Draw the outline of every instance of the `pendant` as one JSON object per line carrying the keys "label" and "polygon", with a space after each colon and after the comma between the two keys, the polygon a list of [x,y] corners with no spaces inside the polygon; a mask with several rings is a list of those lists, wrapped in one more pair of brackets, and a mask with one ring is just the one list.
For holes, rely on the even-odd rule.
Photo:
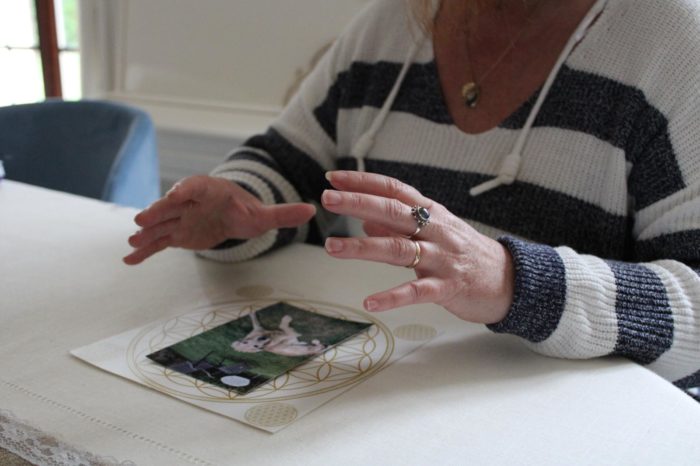
{"label": "pendant", "polygon": [[480,86],[475,82],[469,82],[463,85],[461,92],[462,97],[466,106],[470,108],[475,108],[479,99],[481,93]]}

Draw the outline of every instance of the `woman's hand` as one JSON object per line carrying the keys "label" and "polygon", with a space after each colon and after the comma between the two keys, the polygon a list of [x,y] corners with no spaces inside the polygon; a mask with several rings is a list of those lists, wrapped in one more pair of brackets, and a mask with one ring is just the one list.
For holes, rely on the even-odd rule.
{"label": "woman's hand", "polygon": [[156,253],[168,247],[178,247],[197,250],[208,249],[228,239],[246,239],[258,236],[271,229],[296,227],[307,222],[315,213],[314,205],[301,203],[291,204],[265,205],[257,198],[233,182],[220,178],[205,176],[193,176],[180,181],[162,198],[137,215],[134,222],[143,228],[129,238],[129,243],[135,250],[123,259],[126,264],[133,265],[141,262]]}
{"label": "woman's hand", "polygon": [[[326,174],[335,190],[326,190],[322,196],[322,204],[329,211],[358,218],[363,221],[367,238],[327,238],[326,251],[336,258],[369,260],[400,266],[412,266],[419,255],[421,259],[414,265],[417,279],[367,297],[363,303],[368,311],[381,311],[412,304],[433,302],[440,305],[464,320],[482,323],[497,323],[505,317],[512,303],[514,284],[513,260],[508,250],[498,242],[479,233],[441,205],[423,196],[415,189],[395,179],[376,174],[347,171],[336,171]],[[430,221],[414,237],[408,238],[417,230],[417,221],[410,210],[414,206],[426,207],[430,214]]]}

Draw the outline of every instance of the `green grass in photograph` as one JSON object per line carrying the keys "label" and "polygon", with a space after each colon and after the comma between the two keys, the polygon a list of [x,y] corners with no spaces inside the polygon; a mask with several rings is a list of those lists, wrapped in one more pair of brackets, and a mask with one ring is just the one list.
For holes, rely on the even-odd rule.
{"label": "green grass in photograph", "polygon": [[[247,315],[182,341],[149,356],[152,360],[169,367],[174,360],[194,363],[205,361],[213,366],[220,367],[232,366],[243,363],[247,366],[246,374],[253,377],[257,385],[288,371],[316,355],[292,356],[285,356],[265,351],[254,353],[245,353],[234,350],[231,345],[234,341],[243,339],[254,329],[250,316]],[[268,330],[277,330],[283,317],[287,315],[292,318],[290,326],[300,335],[298,340],[309,343],[317,339],[329,349],[368,328],[371,324],[344,320],[330,317],[304,310],[286,303],[280,302],[257,311],[256,316],[262,327]],[[218,381],[206,376],[197,376],[198,372],[192,372],[191,376],[222,386]],[[244,392],[255,387],[248,387],[239,391]]]}

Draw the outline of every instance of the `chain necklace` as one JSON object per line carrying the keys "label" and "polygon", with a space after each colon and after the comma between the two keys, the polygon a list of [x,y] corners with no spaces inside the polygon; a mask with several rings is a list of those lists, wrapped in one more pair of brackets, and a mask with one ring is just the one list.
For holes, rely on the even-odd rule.
{"label": "chain necklace", "polygon": [[486,79],[501,63],[504,59],[515,47],[517,43],[523,36],[529,25],[529,19],[536,10],[532,10],[526,19],[526,23],[504,49],[490,67],[479,77],[476,76],[471,58],[471,53],[469,49],[469,39],[466,40],[466,53],[472,78],[471,80],[466,82],[461,88],[461,96],[466,106],[472,109],[476,107],[482,92],[481,85]]}

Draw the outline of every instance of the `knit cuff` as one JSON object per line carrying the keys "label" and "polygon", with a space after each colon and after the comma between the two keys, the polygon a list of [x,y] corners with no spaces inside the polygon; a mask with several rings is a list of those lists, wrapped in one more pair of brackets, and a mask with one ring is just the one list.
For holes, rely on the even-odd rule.
{"label": "knit cuff", "polygon": [[505,236],[497,240],[507,247],[514,259],[515,283],[513,303],[506,317],[498,323],[487,325],[490,330],[499,333],[508,333],[520,336],[531,342],[541,342],[548,338],[557,327],[565,306],[566,288],[565,268],[561,258],[553,247],[531,243]]}

